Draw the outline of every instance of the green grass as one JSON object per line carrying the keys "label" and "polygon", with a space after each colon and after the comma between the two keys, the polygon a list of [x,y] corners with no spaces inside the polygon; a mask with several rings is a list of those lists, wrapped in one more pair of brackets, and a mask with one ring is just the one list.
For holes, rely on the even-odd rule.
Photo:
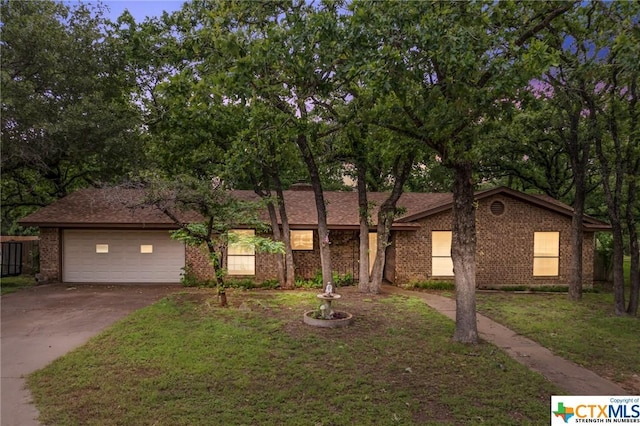
{"label": "green grass", "polygon": [[1,278],[0,283],[0,295],[3,295],[15,292],[21,289],[30,287],[34,286],[36,282],[34,277],[30,275],[19,275],[21,276],[9,277],[5,277]]}
{"label": "green grass", "polygon": [[229,290],[230,309],[219,308],[211,291],[194,290],[174,295],[129,316],[83,346],[28,377],[28,383],[45,424],[68,425],[350,425],[470,424],[549,424],[550,395],[562,393],[542,377],[517,363],[491,344],[468,346],[451,342],[454,324],[418,299],[343,293],[339,308],[355,314],[354,324],[342,329],[319,329],[302,324],[302,312],[317,307],[316,291],[278,292]]}
{"label": "green grass", "polygon": [[626,382],[640,384],[640,319],[636,317],[616,317],[613,313],[613,295],[609,293],[600,294],[592,293],[584,294],[581,302],[570,302],[565,295],[496,293],[490,294],[482,293],[477,295],[477,303],[478,311],[521,334],[534,340],[557,354],[622,384]]}
{"label": "green grass", "polygon": [[447,281],[439,280],[429,280],[425,281],[414,281],[408,284],[409,289],[428,290],[455,290],[455,284],[452,280]]}

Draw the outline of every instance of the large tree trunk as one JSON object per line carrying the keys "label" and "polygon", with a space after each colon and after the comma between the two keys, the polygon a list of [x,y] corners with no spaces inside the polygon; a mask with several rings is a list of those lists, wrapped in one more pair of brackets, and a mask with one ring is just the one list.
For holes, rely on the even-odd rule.
{"label": "large tree trunk", "polygon": [[391,228],[394,218],[394,211],[387,208],[383,211],[383,206],[381,206],[378,216],[377,233],[377,243],[375,259],[371,274],[369,286],[369,292],[376,294],[380,292],[380,291],[386,258],[386,250],[390,235]]}
{"label": "large tree trunk", "polygon": [[[616,70],[612,66],[612,83],[609,90],[610,100],[606,114],[606,121],[612,144],[610,156],[605,153],[602,137],[600,132],[595,133],[596,151],[600,165],[604,192],[613,236],[613,257],[612,261],[614,288],[614,311],[616,315],[625,315],[624,275],[623,271],[624,253],[622,215],[621,209],[626,159],[621,140],[618,130],[618,121],[616,104],[617,78]],[[597,126],[596,107],[592,98],[587,98],[590,114],[590,118]]]}
{"label": "large tree trunk", "polygon": [[371,282],[369,288],[370,293],[379,293],[381,287],[386,259],[386,250],[388,246],[391,232],[391,228],[395,217],[397,202],[402,194],[404,185],[413,164],[413,155],[409,154],[406,159],[402,159],[398,158],[394,167],[395,182],[391,193],[387,199],[382,204],[378,213],[377,236],[378,238],[376,256],[371,276]]}
{"label": "large tree trunk", "polygon": [[571,231],[571,243],[572,253],[570,265],[570,276],[568,296],[570,300],[576,301],[582,299],[583,269],[583,244],[584,238],[583,225],[584,203],[584,193],[581,194],[576,184],[576,198],[574,202],[574,210],[572,218]]}
{"label": "large tree trunk", "polygon": [[476,266],[475,262],[476,244],[476,231],[473,180],[472,172],[473,168],[471,162],[463,162],[452,165],[455,171],[453,190],[452,257],[455,277],[456,299],[456,325],[453,339],[458,342],[475,344],[478,340],[478,335],[476,317],[476,300],[475,296],[476,284]]}
{"label": "large tree trunk", "polygon": [[614,287],[614,311],[616,315],[620,316],[625,314],[624,274],[624,256],[623,233],[622,227],[620,221],[611,220],[612,222],[613,244],[613,251],[612,264]]}
{"label": "large tree trunk", "polygon": [[291,289],[295,288],[295,267],[293,257],[293,252],[291,247],[290,230],[281,181],[277,175],[273,175],[278,202],[280,216],[283,233],[282,238],[285,245],[285,264],[286,268],[285,277],[285,283],[283,288],[287,289]]}
{"label": "large tree trunk", "polygon": [[[609,219],[612,227],[613,245],[612,267],[613,275],[614,297],[614,311],[616,315],[623,315],[625,311],[624,278],[623,269],[624,254],[623,233],[621,220],[620,205],[623,181],[622,177],[623,165],[619,143],[614,133],[614,154],[615,158],[614,163],[614,171],[612,172],[609,161],[603,150],[602,141],[602,137],[596,137],[596,150],[600,164],[603,186]],[[610,181],[612,175],[614,179],[613,189]]]}
{"label": "large tree trunk", "polygon": [[228,305],[226,294],[226,289],[224,280],[221,273],[219,273],[224,266],[220,263],[225,257],[223,253],[218,249],[209,236],[209,240],[206,242],[209,253],[210,262],[213,270],[213,280],[216,285],[221,307],[227,307]]}
{"label": "large tree trunk", "polygon": [[323,290],[332,279],[332,272],[330,248],[330,241],[327,223],[326,208],[321,181],[317,166],[312,152],[305,134],[299,134],[296,141],[308,170],[315,199],[318,223],[319,248],[323,282]]}
{"label": "large tree trunk", "polygon": [[370,278],[369,271],[369,250],[373,249],[369,245],[369,210],[366,186],[366,171],[364,162],[358,161],[357,168],[357,182],[359,213],[359,258],[358,285],[359,291],[365,293],[369,291],[369,282]]}
{"label": "large tree trunk", "polygon": [[583,220],[586,188],[585,187],[585,177],[590,151],[588,142],[581,143],[578,126],[582,109],[582,103],[578,103],[579,107],[574,111],[570,111],[570,125],[569,136],[565,142],[569,156],[572,170],[575,193],[571,230],[571,244],[572,254],[570,264],[570,270],[568,298],[574,301],[580,300],[582,296],[583,274],[583,243],[584,239]]}
{"label": "large tree trunk", "polygon": [[[251,176],[253,183],[255,193],[262,198],[267,200],[266,204],[272,230],[273,239],[276,241],[282,241],[282,236],[274,203],[271,198],[270,183],[270,176],[271,174],[266,166],[263,166],[262,171],[262,183],[257,180],[255,176]],[[276,261],[278,280],[280,287],[285,287],[286,283],[285,262],[284,256],[277,255]]]}
{"label": "large tree trunk", "polygon": [[[275,241],[282,241],[282,236],[278,222],[277,218],[276,211],[273,201],[269,200],[267,203],[267,208],[269,215],[272,229],[273,237]],[[286,285],[285,260],[282,255],[277,255],[276,257],[278,280],[281,287],[284,288]]]}

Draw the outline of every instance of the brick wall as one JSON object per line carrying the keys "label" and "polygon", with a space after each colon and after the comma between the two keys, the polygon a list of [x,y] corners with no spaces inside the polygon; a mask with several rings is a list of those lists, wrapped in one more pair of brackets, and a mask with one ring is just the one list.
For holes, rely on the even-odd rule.
{"label": "brick wall", "polygon": [[450,213],[447,212],[434,215],[420,221],[421,228],[416,231],[398,231],[394,232],[395,264],[395,279],[394,284],[401,285],[405,285],[413,281],[422,281],[433,278],[431,272],[431,254],[432,250],[431,237],[431,231],[446,231],[451,229],[451,220]]}
{"label": "brick wall", "polygon": [[200,247],[185,245],[185,261],[186,269],[195,275],[199,280],[204,281],[212,279],[214,275],[213,269],[209,261],[206,247]]}
{"label": "brick wall", "polygon": [[[357,231],[343,231],[331,230],[330,233],[332,270],[340,275],[351,274],[356,280],[358,273],[358,264],[359,236]],[[309,279],[313,278],[321,270],[320,253],[318,245],[318,236],[317,231],[314,231],[314,250],[294,250],[293,254],[296,274],[296,278]]]}
{"label": "brick wall", "polygon": [[[187,246],[185,254],[185,263],[188,267],[195,275],[200,280],[207,280],[212,279],[214,274],[208,258],[208,254],[206,248],[193,247]],[[281,256],[276,254],[260,253],[256,253],[256,274],[252,277],[258,282],[262,282],[269,279],[277,279],[277,256]],[[243,278],[237,276],[234,278]]]}
{"label": "brick wall", "polygon": [[40,228],[40,243],[39,247],[40,253],[40,271],[37,276],[40,283],[62,281],[61,270],[61,230],[58,228]]}
{"label": "brick wall", "polygon": [[[572,254],[570,244],[571,218],[553,212],[505,195],[497,195],[480,201],[476,212],[477,246],[476,260],[477,264],[477,286],[484,287],[511,285],[567,285],[569,281],[569,270]],[[431,275],[431,232],[438,230],[451,230],[450,212],[445,212],[420,220],[421,229],[415,232],[396,232],[396,284],[404,285],[417,280],[442,279]],[[560,250],[559,273],[558,277],[533,277],[533,240],[534,232],[555,231],[560,232]],[[584,286],[592,286],[593,266],[593,233],[586,233],[583,254]],[[504,212],[500,215],[493,214],[490,207],[495,200],[504,204]]]}

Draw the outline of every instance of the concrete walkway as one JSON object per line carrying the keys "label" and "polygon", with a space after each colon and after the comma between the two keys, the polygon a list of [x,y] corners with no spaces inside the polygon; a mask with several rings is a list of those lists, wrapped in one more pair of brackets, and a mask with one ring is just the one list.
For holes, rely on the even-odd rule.
{"label": "concrete walkway", "polygon": [[[551,351],[480,314],[477,314],[478,331],[481,338],[503,349],[516,361],[541,374],[546,378],[571,395],[626,395],[629,393],[618,385],[597,375],[591,371],[561,357],[554,355]],[[422,299],[431,307],[455,321],[456,313],[456,300],[434,294],[404,290],[395,286],[383,285],[383,293],[417,297]]]}
{"label": "concrete walkway", "polygon": [[69,286],[61,284],[34,287],[0,297],[1,307],[0,426],[34,426],[39,424],[37,420],[39,413],[31,401],[31,395],[25,387],[25,376],[44,367],[57,358],[82,345],[105,328],[135,310],[155,302],[169,293],[179,290],[180,286],[162,285],[85,285]]}

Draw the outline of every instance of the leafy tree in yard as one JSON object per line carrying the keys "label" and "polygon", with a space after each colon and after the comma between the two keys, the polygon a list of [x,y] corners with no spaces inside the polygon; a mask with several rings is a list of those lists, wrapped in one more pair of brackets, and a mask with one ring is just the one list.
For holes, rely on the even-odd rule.
{"label": "leafy tree in yard", "polygon": [[[608,48],[598,70],[599,87],[596,91],[585,93],[584,97],[588,113],[589,124],[594,136],[598,161],[603,180],[603,186],[608,213],[613,232],[613,253],[614,307],[616,315],[637,314],[640,294],[640,251],[638,234],[640,211],[640,198],[637,193],[640,182],[640,105],[638,101],[638,82],[640,78],[640,64],[638,52],[640,37],[638,18],[640,14],[640,5],[636,2],[598,3],[598,13],[592,18],[601,21],[602,26],[598,36]],[[631,287],[629,304],[625,307],[624,276],[623,272],[625,227],[629,237],[629,253],[631,257]]]}
{"label": "leafy tree in yard", "polygon": [[382,117],[379,124],[413,139],[419,148],[436,150],[444,165],[454,170],[453,192],[452,255],[455,273],[457,306],[455,340],[472,343],[478,340],[475,307],[475,225],[473,172],[478,142],[487,131],[488,125],[507,108],[512,108],[517,90],[523,88],[549,64],[551,49],[537,36],[555,19],[571,8],[574,3],[456,2],[418,2],[402,3],[361,1],[351,3],[354,22],[370,33],[369,60],[362,64],[367,82],[378,90],[380,98],[396,114]]}
{"label": "leafy tree in yard", "polygon": [[116,180],[139,166],[139,123],[137,113],[129,101],[130,80],[123,70],[123,58],[108,30],[109,26],[100,7],[79,6],[71,7],[59,2],[47,1],[28,2],[3,0],[0,4],[0,14],[2,21],[2,63],[1,76],[2,110],[1,126],[2,138],[2,178],[3,233],[8,231],[15,219],[38,207],[44,206],[80,187]]}
{"label": "leafy tree in yard", "polygon": [[[278,258],[278,266],[279,280],[283,288],[295,288],[295,270],[290,238],[290,230],[287,212],[284,200],[284,185],[296,180],[299,176],[304,175],[304,167],[296,155],[294,142],[287,139],[291,137],[287,128],[288,116],[263,105],[259,99],[254,98],[245,107],[249,118],[246,126],[238,135],[233,145],[225,176],[242,177],[250,181],[255,192],[264,199],[267,207],[275,240],[284,242],[285,254],[284,258]],[[278,216],[282,227],[281,233]]]}
{"label": "leafy tree in yard", "polygon": [[[225,280],[226,272],[224,263],[225,253],[229,243],[238,243],[253,247],[260,252],[284,254],[283,244],[257,234],[269,232],[269,227],[257,217],[262,205],[235,199],[220,181],[203,182],[190,176],[178,176],[172,181],[154,180],[146,190],[145,205],[151,205],[160,210],[180,228],[172,233],[172,237],[181,241],[190,246],[205,247],[214,272],[213,280],[217,287],[221,305],[226,306]],[[256,236],[240,238],[231,231],[237,228],[256,229]],[[185,219],[183,214],[196,213],[202,217],[202,222],[195,222]]]}
{"label": "leafy tree in yard", "polygon": [[[571,253],[583,253],[583,219],[587,194],[600,183],[600,179],[594,179],[595,169],[591,163],[594,143],[594,135],[587,125],[585,94],[594,93],[600,81],[595,70],[603,46],[592,38],[600,29],[587,17],[594,12],[595,3],[588,7],[578,8],[564,15],[553,23],[549,40],[560,53],[558,64],[545,72],[541,79],[531,83],[530,93],[524,97],[512,126],[499,128],[499,133],[509,142],[486,147],[495,154],[497,170],[515,177],[557,199],[563,199],[574,206],[571,230]],[[570,300],[579,300],[582,295],[583,270],[582,255],[571,256],[569,295]]]}
{"label": "leafy tree in yard", "polygon": [[287,140],[294,140],[305,164],[314,192],[318,221],[319,243],[324,284],[332,279],[329,235],[326,222],[326,208],[324,199],[321,168],[318,164],[323,152],[318,147],[326,135],[332,132],[318,117],[318,110],[322,108],[330,90],[333,66],[332,56],[336,52],[320,47],[320,41],[334,34],[336,6],[324,5],[317,7],[301,2],[288,3],[228,2],[211,3],[193,2],[185,6],[183,25],[196,59],[196,74],[200,83],[229,102],[244,105],[248,102],[258,101],[279,114],[286,116]]}
{"label": "leafy tree in yard", "polygon": [[[292,155],[284,150],[296,145],[285,145],[290,138],[290,122],[280,111],[267,108],[260,98],[245,91],[235,91],[235,86],[228,81],[228,64],[214,55],[209,55],[217,38],[210,40],[200,35],[208,30],[197,23],[210,18],[206,12],[209,4],[193,2],[175,14],[137,24],[124,16],[120,18],[122,37],[139,46],[156,50],[159,56],[136,58],[136,52],[132,51],[132,66],[139,75],[138,80],[145,83],[139,92],[148,123],[148,157],[155,168],[164,175],[187,174],[206,181],[218,176],[233,188],[252,188],[265,199],[275,239],[285,241],[286,255],[284,259],[278,258],[280,282],[283,287],[293,287],[295,279],[289,237],[287,217],[282,195],[283,187],[292,180],[291,169],[296,169],[298,163]],[[282,219],[283,233],[279,230],[276,204]]]}
{"label": "leafy tree in yard", "polygon": [[[597,24],[592,22],[591,16],[597,6],[595,4],[578,8],[560,19],[560,28],[555,34],[556,48],[562,51],[559,65],[546,73],[544,79],[553,90],[548,101],[554,103],[557,114],[562,117],[565,124],[558,129],[561,142],[567,154],[572,172],[574,190],[573,213],[571,232],[571,247],[574,254],[571,259],[568,297],[572,300],[579,300],[582,295],[583,264],[582,260],[583,246],[583,217],[585,210],[585,200],[587,192],[587,179],[595,136],[594,128],[585,128],[583,114],[587,106],[589,94],[596,92],[599,79],[594,69],[601,53],[607,47],[592,37],[601,31]],[[567,39],[572,40],[567,45]]]}

